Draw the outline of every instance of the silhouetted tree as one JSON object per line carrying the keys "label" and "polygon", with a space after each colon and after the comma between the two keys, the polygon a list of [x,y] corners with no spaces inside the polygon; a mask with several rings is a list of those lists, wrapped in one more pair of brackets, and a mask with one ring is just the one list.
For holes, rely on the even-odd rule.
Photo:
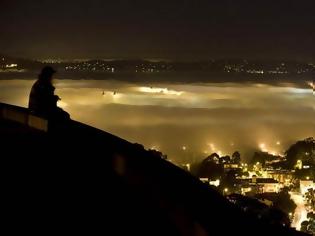
{"label": "silhouetted tree", "polygon": [[308,190],[305,194],[305,196],[307,203],[308,206],[311,207],[312,210],[315,211],[315,190],[313,189],[308,189]]}
{"label": "silhouetted tree", "polygon": [[240,164],[241,160],[241,156],[239,152],[237,151],[235,151],[232,155],[232,162],[235,164]]}
{"label": "silhouetted tree", "polygon": [[214,179],[220,179],[224,172],[223,166],[220,163],[220,158],[218,154],[217,153],[213,153],[201,162],[199,169],[197,173],[197,176],[200,177]]}
{"label": "silhouetted tree", "polygon": [[255,163],[259,162],[264,166],[267,160],[268,161],[272,161],[277,159],[278,157],[272,155],[266,152],[255,152],[251,160],[251,164],[255,164]]}
{"label": "silhouetted tree", "polygon": [[297,160],[302,160],[303,162],[307,162],[312,165],[315,165],[315,142],[314,138],[309,138],[302,141],[299,141],[291,146],[290,147],[286,152],[286,157],[288,165],[290,168],[294,168],[296,164]]}
{"label": "silhouetted tree", "polygon": [[161,152],[154,149],[151,149],[147,151],[152,155],[156,157],[158,157],[162,159],[167,160],[167,155],[166,155]]}
{"label": "silhouetted tree", "polygon": [[290,224],[290,220],[287,214],[286,214],[279,209],[278,209],[274,207],[269,207],[266,205],[262,203],[257,199],[243,196],[238,194],[232,194],[228,196],[229,201],[230,200],[238,206],[245,211],[246,211],[249,216],[258,218],[268,224],[280,225],[283,226],[289,226]]}
{"label": "silhouetted tree", "polygon": [[219,163],[220,156],[216,153],[213,153],[207,157],[203,162],[210,162]]}
{"label": "silhouetted tree", "polygon": [[228,156],[224,156],[219,159],[219,160],[221,164],[230,163],[231,161],[231,157],[227,155]]}
{"label": "silhouetted tree", "polygon": [[307,218],[310,220],[315,221],[315,213],[311,212],[308,212],[307,214]]}
{"label": "silhouetted tree", "polygon": [[265,193],[256,195],[256,198],[261,199],[267,199],[273,202],[273,206],[278,209],[286,213],[287,214],[294,212],[297,206],[291,198],[290,195],[286,189],[284,189],[278,193]]}
{"label": "silhouetted tree", "polygon": [[313,212],[309,212],[307,215],[307,220],[302,222],[301,225],[301,231],[311,234],[315,235],[315,214]]}
{"label": "silhouetted tree", "polygon": [[301,224],[301,229],[299,229],[303,232],[309,233],[308,232],[308,230],[307,230],[309,222],[307,221],[303,221]]}

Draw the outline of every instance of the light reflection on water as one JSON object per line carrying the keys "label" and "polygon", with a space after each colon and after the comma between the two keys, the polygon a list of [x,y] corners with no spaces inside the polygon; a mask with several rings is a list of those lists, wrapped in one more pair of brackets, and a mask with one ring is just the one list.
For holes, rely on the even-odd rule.
{"label": "light reflection on water", "polygon": [[[83,80],[60,80],[56,82],[57,92],[63,100],[58,104],[71,113],[73,118],[111,132],[131,141],[145,144],[146,147],[155,147],[170,155],[173,159],[182,160],[205,157],[206,153],[217,152],[224,154],[229,154],[237,149],[249,156],[252,149],[259,148],[259,144],[264,143],[267,149],[275,153],[281,153],[290,142],[311,136],[315,136],[315,101],[312,88],[297,88],[288,85],[278,86],[259,84],[216,83],[208,84],[181,84],[159,83],[151,84],[147,83],[139,84],[117,81]],[[28,94],[33,81],[23,80],[0,80],[0,101],[23,106],[27,106]]]}

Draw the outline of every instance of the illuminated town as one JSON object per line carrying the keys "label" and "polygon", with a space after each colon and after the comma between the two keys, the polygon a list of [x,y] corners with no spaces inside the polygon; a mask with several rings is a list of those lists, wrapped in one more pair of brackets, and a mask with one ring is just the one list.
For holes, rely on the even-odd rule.
{"label": "illuminated town", "polygon": [[[269,150],[265,143],[261,143],[257,146],[260,151],[255,152],[249,163],[244,162],[240,153],[236,151],[230,156],[223,156],[219,151],[210,155],[199,163],[191,163],[181,164],[182,168],[190,172],[206,184],[216,189],[224,195],[230,201],[256,217],[288,226],[292,227],[305,232],[315,233],[314,229],[315,193],[315,165],[314,161],[315,155],[315,139],[309,138],[292,145],[292,146],[282,154]],[[215,148],[215,144],[209,144],[210,148]],[[181,150],[186,151],[188,147],[183,146]],[[272,214],[277,214],[279,216],[273,219]],[[280,140],[274,144],[280,145]]]}

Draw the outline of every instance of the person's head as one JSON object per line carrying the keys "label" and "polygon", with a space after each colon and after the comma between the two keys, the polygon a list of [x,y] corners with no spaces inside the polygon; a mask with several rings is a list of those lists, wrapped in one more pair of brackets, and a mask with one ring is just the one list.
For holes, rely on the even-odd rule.
{"label": "person's head", "polygon": [[50,66],[45,66],[42,70],[38,77],[40,81],[41,80],[49,83],[52,83],[53,77],[53,76],[56,72],[56,70],[55,70]]}

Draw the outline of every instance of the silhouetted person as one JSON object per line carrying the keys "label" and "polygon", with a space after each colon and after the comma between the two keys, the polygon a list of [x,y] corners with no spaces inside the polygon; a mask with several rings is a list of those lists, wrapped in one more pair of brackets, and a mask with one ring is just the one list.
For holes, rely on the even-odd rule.
{"label": "silhouetted person", "polygon": [[65,120],[70,119],[70,115],[66,112],[57,106],[57,102],[61,99],[56,95],[54,94],[55,88],[52,83],[53,79],[53,76],[56,72],[51,66],[44,67],[39,75],[37,80],[32,87],[29,100],[29,109],[37,115],[41,116],[50,120]]}

